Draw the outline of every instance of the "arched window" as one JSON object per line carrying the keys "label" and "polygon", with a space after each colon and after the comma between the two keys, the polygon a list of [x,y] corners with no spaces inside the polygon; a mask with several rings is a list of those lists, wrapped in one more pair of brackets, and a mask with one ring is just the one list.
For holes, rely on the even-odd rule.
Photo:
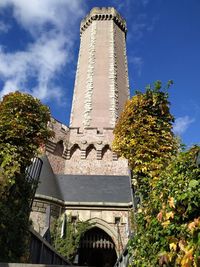
{"label": "arched window", "polygon": [[86,152],[86,159],[90,160],[94,159],[92,160],[96,159],[96,149],[93,144],[91,144],[87,147]]}
{"label": "arched window", "polygon": [[64,147],[63,140],[59,140],[61,141],[57,142],[54,152],[54,155],[61,156],[63,155]]}
{"label": "arched window", "polygon": [[80,157],[80,148],[78,144],[75,144],[71,147],[70,152],[70,158],[75,158]]}
{"label": "arched window", "polygon": [[102,159],[107,160],[112,160],[112,152],[109,145],[108,144],[104,146],[102,150]]}

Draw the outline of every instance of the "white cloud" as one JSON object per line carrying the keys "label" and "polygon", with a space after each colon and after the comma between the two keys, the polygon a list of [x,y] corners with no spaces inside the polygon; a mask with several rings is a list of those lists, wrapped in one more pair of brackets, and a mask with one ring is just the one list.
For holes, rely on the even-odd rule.
{"label": "white cloud", "polygon": [[175,134],[180,135],[182,134],[188,129],[189,125],[195,121],[194,119],[189,117],[190,116],[183,116],[185,117],[180,117],[176,119],[174,125],[173,130]]}
{"label": "white cloud", "polygon": [[130,62],[133,66],[133,67],[136,71],[139,77],[140,75],[141,77],[143,62],[144,64],[142,57],[136,56],[133,56],[129,57],[129,64]]}
{"label": "white cloud", "polygon": [[13,15],[18,22],[26,29],[30,31],[33,34],[36,30],[40,30],[44,28],[45,24],[50,23],[56,27],[57,29],[62,30],[66,29],[66,25],[72,25],[76,19],[83,15],[83,4],[78,0],[41,0],[28,1],[26,0],[0,0],[0,8],[10,7],[9,6],[13,7]]}
{"label": "white cloud", "polygon": [[[0,52],[0,75],[3,79],[5,81],[4,86],[0,94],[1,96],[11,91],[19,89],[30,92],[35,96],[47,100],[54,96],[53,89],[54,91],[54,77],[61,68],[65,63],[67,59],[67,54],[65,46],[65,39],[61,36],[56,36],[56,39],[43,40],[41,39],[29,46],[27,50],[13,53],[7,53],[2,50]],[[30,79],[35,79],[37,86],[27,90],[27,85]],[[57,92],[58,96],[61,96],[61,89],[57,88]]]}
{"label": "white cloud", "polygon": [[[20,25],[28,32],[32,35],[33,42],[29,43],[23,51],[10,52],[6,52],[6,48],[0,47],[0,78],[4,83],[2,90],[0,92],[0,97],[7,93],[16,89],[30,93],[38,97],[43,100],[47,100],[53,97],[58,99],[62,97],[62,89],[57,86],[55,81],[58,74],[62,69],[62,67],[72,59],[71,53],[76,35],[74,37],[74,27],[78,28],[79,27],[77,23],[84,13],[84,7],[80,0],[36,0],[32,1],[22,0],[1,0],[0,5],[1,11],[12,6],[13,16],[18,23]],[[34,84],[31,88],[27,89],[32,79],[34,79]]]}
{"label": "white cloud", "polygon": [[10,30],[10,25],[7,24],[2,21],[0,21],[0,33],[4,33],[8,32],[9,28]]}

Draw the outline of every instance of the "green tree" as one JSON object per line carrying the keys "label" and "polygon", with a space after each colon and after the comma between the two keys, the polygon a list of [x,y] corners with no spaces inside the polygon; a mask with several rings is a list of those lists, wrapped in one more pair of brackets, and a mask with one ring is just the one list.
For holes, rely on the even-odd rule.
{"label": "green tree", "polygon": [[25,171],[27,166],[31,165],[31,159],[37,156],[39,147],[44,144],[52,135],[47,126],[48,121],[50,121],[50,114],[49,109],[45,106],[37,99],[29,95],[18,92],[14,92],[5,96],[0,103],[0,238],[0,261],[21,261],[27,246],[27,236],[29,225],[28,218],[30,210],[29,209],[29,203],[31,190],[31,186],[26,180]]}
{"label": "green tree", "polygon": [[61,236],[62,220],[58,219],[55,223],[51,234],[52,238],[52,243],[53,245],[59,253],[68,259],[72,262],[73,262],[78,250],[80,243],[80,241],[86,231],[91,228],[92,224],[87,221],[83,221],[77,220],[76,222],[72,222],[71,217],[72,216],[68,216],[66,225],[65,226],[65,230],[62,237]]}
{"label": "green tree", "polygon": [[[162,85],[160,81],[155,82],[153,87],[149,85],[144,93],[138,91],[134,97],[127,101],[124,111],[122,113],[114,130],[113,150],[119,155],[128,159],[129,166],[132,171],[136,189],[141,193],[143,198],[148,197],[148,193],[154,186],[154,184],[160,173],[167,165],[170,161],[173,155],[175,155],[177,151],[177,142],[172,131],[172,124],[174,119],[170,112],[169,108],[168,93],[162,90]],[[166,90],[173,82],[169,81]]]}
{"label": "green tree", "polygon": [[134,260],[131,266],[141,266],[150,267],[154,266],[185,267],[196,267],[200,266],[200,191],[200,169],[196,161],[200,151],[200,147],[196,146],[185,152],[180,152],[167,167],[162,173],[153,190],[149,194],[149,199],[142,204],[136,215],[137,229],[131,241],[129,248]]}
{"label": "green tree", "polygon": [[200,196],[199,192],[200,178],[200,167],[197,163],[200,151],[200,147],[195,146],[188,151],[177,153],[178,143],[172,132],[172,126],[173,118],[169,110],[168,94],[162,91],[160,82],[156,82],[153,88],[148,87],[145,93],[137,92],[135,96],[128,102],[124,111],[115,129],[115,138],[113,146],[118,153],[128,159],[133,175],[134,190],[142,196],[142,201],[135,211],[134,222],[134,234],[129,244],[130,253],[133,257],[132,266],[138,266],[150,267],[154,266],[185,267],[195,267],[200,266]]}

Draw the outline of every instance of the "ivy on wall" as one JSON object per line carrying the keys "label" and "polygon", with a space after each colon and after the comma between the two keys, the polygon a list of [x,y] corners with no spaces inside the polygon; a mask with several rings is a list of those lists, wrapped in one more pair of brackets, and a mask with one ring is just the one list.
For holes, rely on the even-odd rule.
{"label": "ivy on wall", "polygon": [[80,241],[86,231],[91,228],[92,224],[87,221],[81,221],[77,219],[76,221],[73,221],[71,215],[69,215],[66,220],[61,218],[55,221],[52,232],[51,231],[52,243],[53,245],[60,254],[68,259],[72,262],[73,262],[76,255],[77,254],[80,243]]}

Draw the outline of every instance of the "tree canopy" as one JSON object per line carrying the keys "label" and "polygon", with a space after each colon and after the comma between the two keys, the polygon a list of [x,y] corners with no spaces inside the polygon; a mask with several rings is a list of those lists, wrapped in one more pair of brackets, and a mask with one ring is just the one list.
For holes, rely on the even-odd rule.
{"label": "tree canopy", "polygon": [[[144,93],[137,91],[135,96],[131,99],[127,101],[124,111],[122,113],[114,130],[113,150],[119,155],[128,159],[129,166],[133,173],[137,177],[137,181],[141,186],[150,182],[150,180],[146,177],[153,177],[155,181],[162,170],[167,166],[173,155],[175,155],[177,151],[177,142],[172,131],[172,125],[174,118],[171,114],[169,108],[168,93],[163,91],[161,81],[157,81],[153,86],[148,86]],[[170,81],[165,89],[169,87],[172,82]],[[144,198],[146,192],[142,192]],[[139,177],[141,177],[141,182],[139,178]]]}
{"label": "tree canopy", "polygon": [[25,94],[18,92],[5,95],[0,103],[0,237],[0,261],[19,261],[25,250],[27,239],[26,237],[29,225],[28,220],[30,210],[29,209],[29,201],[31,190],[31,185],[25,182],[25,169],[31,164],[31,160],[37,155],[39,147],[47,141],[52,134],[48,129],[47,124],[50,119],[50,114],[49,110],[46,106],[42,105],[40,101],[30,95]]}
{"label": "tree canopy", "polygon": [[[113,144],[113,148],[119,155],[124,157],[128,160],[130,168],[132,172],[132,179],[134,191],[134,196],[140,195],[140,203],[135,207],[134,214],[134,232],[129,244],[129,249],[133,259],[132,266],[140,267],[165,266],[195,267],[200,266],[200,196],[199,192],[200,174],[200,167],[197,163],[200,151],[200,147],[196,146],[187,151],[183,152],[178,151],[178,142],[172,131],[172,124],[174,119],[170,112],[169,108],[168,93],[162,89],[161,82],[157,81],[153,87],[149,85],[144,93],[138,92],[132,99],[127,102],[125,109],[120,118],[114,131],[115,136]],[[165,89],[167,89],[172,82],[170,81]]]}
{"label": "tree canopy", "polygon": [[141,266],[150,267],[154,266],[185,267],[200,267],[200,192],[199,188],[200,184],[200,169],[196,162],[197,156],[200,152],[200,147],[196,146],[187,151],[179,153],[161,174],[153,190],[149,192],[148,199],[142,203],[135,216],[135,232],[130,243],[130,252],[133,256],[134,261],[131,266]]}

